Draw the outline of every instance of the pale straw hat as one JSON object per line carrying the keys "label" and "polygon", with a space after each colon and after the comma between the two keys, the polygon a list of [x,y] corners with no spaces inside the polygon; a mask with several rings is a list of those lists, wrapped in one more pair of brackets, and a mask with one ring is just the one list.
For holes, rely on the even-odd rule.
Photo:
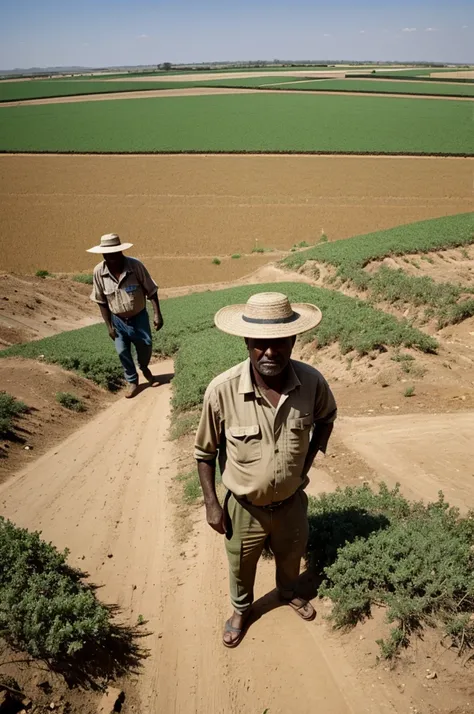
{"label": "pale straw hat", "polygon": [[245,305],[233,305],[222,308],[216,314],[214,320],[217,327],[222,331],[232,335],[250,338],[269,338],[276,339],[294,336],[316,327],[322,319],[322,314],[319,308],[312,304],[300,303],[291,305],[287,296],[277,292],[258,293],[250,297]]}
{"label": "pale straw hat", "polygon": [[117,234],[113,233],[101,235],[100,244],[88,249],[86,252],[98,254],[105,254],[124,251],[132,247],[133,243],[121,243],[120,238]]}

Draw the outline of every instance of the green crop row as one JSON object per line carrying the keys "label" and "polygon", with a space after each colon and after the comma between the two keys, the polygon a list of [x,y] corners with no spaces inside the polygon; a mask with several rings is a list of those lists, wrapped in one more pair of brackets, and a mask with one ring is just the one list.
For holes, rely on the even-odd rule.
{"label": "green crop row", "polygon": [[434,95],[456,97],[474,97],[474,84],[455,84],[436,82],[431,83],[425,82],[407,82],[399,81],[395,82],[371,79],[336,79],[334,80],[315,80],[282,85],[274,88],[283,90],[340,91],[371,93],[407,94],[420,95]]}
{"label": "green crop row", "polygon": [[156,81],[144,82],[130,81],[116,82],[100,80],[96,78],[95,81],[67,80],[43,80],[0,83],[0,102],[18,101],[25,100],[109,93],[188,88],[196,86],[202,86],[202,82]]}
{"label": "green crop row", "polygon": [[286,93],[271,94],[264,92],[256,94],[157,98],[8,107],[0,108],[0,151],[111,153],[172,152],[233,152],[242,153],[269,152],[376,153],[474,155],[474,135],[472,131],[472,107],[469,102],[427,99],[422,102],[404,98],[360,96],[355,97]]}
{"label": "green crop row", "polygon": [[[175,408],[185,409],[199,404],[208,382],[217,374],[245,357],[244,340],[222,334],[213,327],[213,318],[216,311],[225,305],[245,302],[252,293],[276,290],[273,284],[248,286],[169,299],[161,302],[166,326],[158,333],[154,333],[154,351],[164,355],[171,355],[177,352],[174,403]],[[277,289],[287,293],[292,301],[315,303],[323,310],[324,320],[314,333],[309,333],[305,340],[316,338],[321,347],[338,341],[343,352],[356,350],[360,353],[366,353],[383,345],[414,347],[424,351],[434,351],[437,345],[436,341],[410,325],[372,307],[366,303],[333,291],[294,283],[282,283]],[[58,363],[67,369],[76,370],[105,387],[113,389],[121,385],[122,371],[112,343],[103,325],[96,325],[10,348],[0,352],[0,357],[18,356]]]}

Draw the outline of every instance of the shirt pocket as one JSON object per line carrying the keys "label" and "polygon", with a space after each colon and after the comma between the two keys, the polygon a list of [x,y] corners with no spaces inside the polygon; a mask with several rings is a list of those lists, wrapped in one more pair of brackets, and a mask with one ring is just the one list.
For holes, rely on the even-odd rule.
{"label": "shirt pocket", "polygon": [[291,419],[288,419],[288,449],[291,454],[306,454],[309,447],[309,440],[311,427],[313,423],[313,419],[311,415],[304,416]]}
{"label": "shirt pocket", "polygon": [[251,425],[247,426],[230,426],[226,429],[227,453],[229,458],[236,463],[245,464],[253,463],[260,460],[262,456],[261,434],[259,425]]}

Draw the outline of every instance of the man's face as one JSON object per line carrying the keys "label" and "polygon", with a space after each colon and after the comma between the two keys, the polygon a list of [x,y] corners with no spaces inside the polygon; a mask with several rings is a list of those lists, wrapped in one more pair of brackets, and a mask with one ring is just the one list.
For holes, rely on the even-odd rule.
{"label": "man's face", "polygon": [[124,257],[122,252],[114,252],[112,253],[104,254],[103,257],[109,269],[109,270],[116,271],[121,270],[123,265],[123,261]]}
{"label": "man's face", "polygon": [[275,377],[282,373],[287,366],[289,362],[295,341],[295,337],[288,337],[277,339],[258,339],[250,338],[246,339],[246,344],[249,352],[249,356],[254,369],[265,377]]}

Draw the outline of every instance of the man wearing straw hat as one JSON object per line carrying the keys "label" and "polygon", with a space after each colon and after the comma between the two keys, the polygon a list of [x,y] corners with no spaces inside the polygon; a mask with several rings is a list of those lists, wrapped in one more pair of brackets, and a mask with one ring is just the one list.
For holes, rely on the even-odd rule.
{"label": "man wearing straw hat", "polygon": [[133,398],[138,392],[139,379],[131,350],[132,343],[136,348],[138,364],[145,378],[151,386],[156,383],[148,365],[152,354],[152,339],[149,319],[146,307],[146,297],[152,303],[154,314],[154,328],[159,331],[164,325],[158,298],[158,288],[145,267],[138,259],[123,256],[123,251],[132,247],[132,243],[121,243],[118,234],[106,234],[101,237],[100,244],[88,250],[88,252],[103,255],[104,260],[94,267],[91,300],[99,304],[102,317],[107,327],[109,335],[114,341],[116,349],[124,370],[124,375],[128,385],[127,398]]}
{"label": "man wearing straw hat", "polygon": [[[309,481],[307,474],[318,451],[325,452],[336,415],[336,403],[327,382],[315,368],[290,358],[296,336],[317,326],[322,318],[320,310],[313,304],[290,304],[288,298],[280,293],[262,293],[251,296],[246,304],[224,307],[215,315],[215,324],[222,332],[244,337],[250,358],[215,378],[206,390],[200,424],[196,436],[195,451],[209,526],[224,535],[230,574],[230,594],[234,612],[225,625],[223,644],[227,647],[236,647],[242,639],[252,604],[256,567],[264,546],[268,541],[275,558],[277,590],[280,598],[305,620],[313,620],[316,614],[312,604],[297,595],[297,585],[301,559],[304,554],[308,536],[307,499],[304,489]],[[217,458],[227,492],[223,509],[216,495],[215,474]]]}

